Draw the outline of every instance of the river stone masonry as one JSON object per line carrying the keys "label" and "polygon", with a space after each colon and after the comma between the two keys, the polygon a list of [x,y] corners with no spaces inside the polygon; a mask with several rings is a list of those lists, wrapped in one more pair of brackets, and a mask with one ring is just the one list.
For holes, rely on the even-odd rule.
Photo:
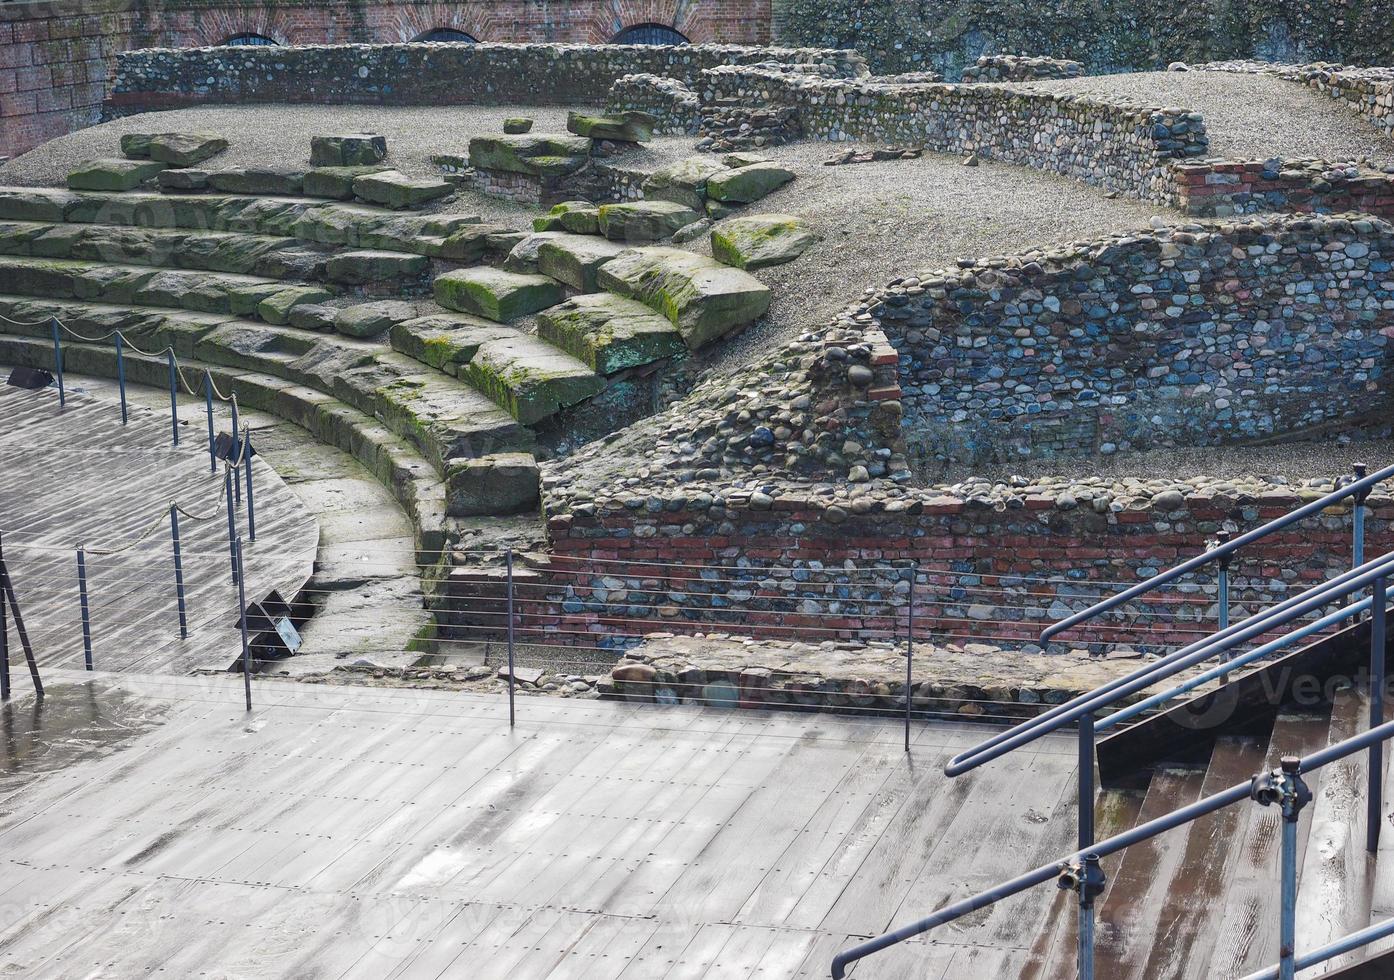
{"label": "river stone masonry", "polygon": [[1046,57],[1023,55],[983,55],[974,64],[965,68],[962,73],[962,82],[970,83],[1013,81],[1027,81],[1039,79],[1060,79],[1080,77],[1084,74],[1084,67],[1080,62]]}

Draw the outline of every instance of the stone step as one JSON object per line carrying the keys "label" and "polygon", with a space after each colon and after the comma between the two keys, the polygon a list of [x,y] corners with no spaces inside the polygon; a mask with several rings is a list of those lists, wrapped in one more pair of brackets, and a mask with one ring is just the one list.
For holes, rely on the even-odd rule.
{"label": "stone step", "polygon": [[447,309],[485,317],[496,322],[504,323],[535,313],[561,302],[566,297],[562,286],[551,278],[538,274],[517,273],[486,266],[451,271],[437,277],[434,282],[435,301]]}
{"label": "stone step", "polygon": [[678,331],[666,318],[640,302],[608,293],[580,295],[538,315],[539,336],[579,359],[597,373],[606,376],[685,353],[687,349]]}
{"label": "stone step", "polygon": [[589,164],[592,142],[589,138],[567,134],[552,134],[530,133],[518,135],[490,135],[473,137],[469,144],[469,165],[477,169],[499,171],[544,177],[559,177],[577,172]]}
{"label": "stone step", "polygon": [[338,295],[325,286],[296,284],[274,279],[229,273],[159,268],[64,259],[0,255],[0,282],[9,294],[58,299],[75,299],[114,304],[189,310],[197,312],[254,317],[273,324],[285,324],[296,305],[321,303]]}
{"label": "stone step", "polygon": [[551,233],[537,248],[537,270],[541,274],[557,280],[582,293],[598,292],[597,276],[600,268],[606,263],[626,251],[628,246],[601,238],[581,234]]}
{"label": "stone step", "polygon": [[243,233],[19,221],[0,222],[0,254],[88,260],[259,276],[275,279],[323,280],[326,261],[334,253],[331,247],[305,242],[293,237]]}
{"label": "stone step", "polygon": [[166,168],[164,163],[148,160],[135,160],[123,158],[88,160],[70,172],[67,178],[68,187],[75,190],[122,192],[134,190]]}
{"label": "stone step", "polygon": [[663,200],[641,201],[605,204],[598,209],[598,221],[600,232],[611,241],[641,244],[670,238],[681,229],[700,220],[702,215],[683,204]]}
{"label": "stone step", "polygon": [[[455,535],[445,516],[445,484],[435,468],[426,462],[418,450],[381,423],[325,393],[266,374],[209,364],[181,355],[181,368],[190,381],[208,370],[221,391],[236,395],[240,405],[263,411],[296,424],[320,441],[349,453],[387,487],[414,523],[419,562],[429,565],[437,561]],[[52,349],[47,340],[0,333],[0,363],[53,369]],[[116,377],[116,355],[110,346],[75,343],[64,347],[65,365],[71,372],[104,377]],[[163,388],[168,381],[165,360],[128,352],[124,360],[129,382]],[[8,324],[0,324],[6,332],[15,329]]]}
{"label": "stone step", "polygon": [[439,312],[396,324],[391,329],[390,342],[393,349],[422,363],[457,377],[463,365],[468,364],[481,344],[488,341],[517,335],[516,328],[465,314]]}
{"label": "stone step", "polygon": [[48,339],[47,317],[55,316],[83,336],[100,336],[119,328],[136,347],[155,352],[169,345],[180,358],[262,373],[323,392],[373,417],[416,447],[441,474],[452,459],[532,447],[531,433],[472,386],[373,343],[270,326],[223,315],[126,308],[112,305],[40,300],[0,295],[0,317],[35,325],[22,328],[4,324],[8,331]]}
{"label": "stone step", "polygon": [[[363,204],[348,204],[298,196],[266,196],[226,194],[175,196],[147,192],[105,193],[44,188],[0,187],[0,221],[26,221],[233,232],[297,238],[307,242],[406,252],[459,261],[474,261],[469,255],[456,256],[462,248],[469,254],[490,244],[479,244],[478,217],[466,215],[432,215],[404,214]],[[524,235],[491,225],[492,245],[502,256]]]}
{"label": "stone step", "polygon": [[630,249],[601,267],[596,278],[600,287],[616,294],[641,301],[667,318],[677,329],[689,349],[696,350],[711,343],[733,330],[747,325],[766,313],[772,300],[770,290],[748,273],[722,264],[714,259],[678,248],[659,246]]}
{"label": "stone step", "polygon": [[583,362],[537,337],[519,332],[512,336],[495,338],[480,344],[469,361],[460,367],[460,375],[503,407],[514,418],[525,425],[534,425],[601,392],[605,387],[605,381]]}

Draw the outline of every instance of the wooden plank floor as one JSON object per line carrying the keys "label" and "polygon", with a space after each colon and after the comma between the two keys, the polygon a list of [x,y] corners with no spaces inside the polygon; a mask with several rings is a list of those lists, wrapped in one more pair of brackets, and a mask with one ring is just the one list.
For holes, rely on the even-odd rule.
{"label": "wooden plank floor", "polygon": [[[941,722],[917,728],[911,757],[903,752],[900,729],[886,720],[525,698],[511,732],[503,699],[443,692],[328,687],[258,680],[253,712],[243,713],[238,679],[59,671],[42,706],[25,696],[4,709],[0,754],[0,976],[150,976],[650,980],[827,977],[832,954],[861,938],[1052,856],[1072,838],[1073,743],[1048,738],[1013,764],[948,781],[939,769],[945,757],[982,737],[986,730]],[[1057,893],[1045,886],[1013,902],[1008,914],[980,913],[957,929],[904,945],[855,971],[856,978],[1011,976],[1025,961]]]}
{"label": "wooden plank floor", "polygon": [[[75,552],[79,543],[86,547],[94,661],[97,669],[184,672],[197,667],[229,665],[240,651],[221,472],[211,475],[206,454],[206,429],[191,423],[181,426],[181,445],[172,447],[167,414],[133,405],[123,427],[116,402],[72,392],[61,410],[56,389],[29,391],[0,384],[0,536],[40,666],[82,666],[83,658]],[[249,602],[275,588],[292,597],[312,572],[319,535],[316,521],[264,460],[253,458],[257,541],[248,541],[245,499],[237,512],[237,528],[243,537]],[[201,520],[179,519],[190,636],[179,640],[168,510],[173,500]]]}

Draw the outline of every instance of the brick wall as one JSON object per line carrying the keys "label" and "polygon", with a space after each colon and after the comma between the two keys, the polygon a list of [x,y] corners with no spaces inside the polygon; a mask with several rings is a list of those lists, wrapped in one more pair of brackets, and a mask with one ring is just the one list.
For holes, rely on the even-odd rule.
{"label": "brick wall", "polygon": [[1272,160],[1262,161],[1208,161],[1174,165],[1172,173],[1177,185],[1177,206],[1187,214],[1202,217],[1223,217],[1270,212],[1291,212],[1328,214],[1357,211],[1394,219],[1394,176],[1348,163],[1335,163],[1319,160]]}
{"label": "brick wall", "polygon": [[421,0],[282,0],[257,4],[227,0],[19,0],[0,4],[0,155],[16,155],[44,141],[97,121],[110,68],[118,52],[147,47],[193,47],[216,44],[238,33],[261,33],[283,44],[402,42],[434,28],[455,28],[483,41],[531,41],[606,42],[624,27],[653,22],[674,27],[694,42],[762,44],[769,41],[769,0],[499,0],[450,3]]}

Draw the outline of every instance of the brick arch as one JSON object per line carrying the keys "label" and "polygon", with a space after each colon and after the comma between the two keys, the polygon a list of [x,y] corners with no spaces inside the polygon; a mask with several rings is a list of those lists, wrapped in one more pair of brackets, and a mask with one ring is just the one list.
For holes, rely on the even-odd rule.
{"label": "brick arch", "polygon": [[270,38],[281,45],[323,43],[322,37],[303,32],[307,36],[298,36],[294,27],[279,11],[262,9],[252,10],[244,9],[239,11],[218,10],[210,11],[198,20],[195,32],[198,38],[194,46],[213,46],[239,34],[258,34]]}
{"label": "brick arch", "polygon": [[510,39],[499,34],[498,26],[483,9],[486,5],[478,3],[442,3],[438,2],[400,8],[396,13],[393,26],[387,29],[382,40],[388,43],[399,43],[408,42],[428,31],[439,29],[451,29],[464,32],[479,41],[502,40]]}
{"label": "brick arch", "polygon": [[617,34],[624,29],[645,24],[657,24],[670,27],[682,34],[695,44],[720,40],[714,34],[712,22],[700,14],[703,3],[698,0],[609,0],[595,5],[593,11],[578,28],[586,43],[608,43]]}

